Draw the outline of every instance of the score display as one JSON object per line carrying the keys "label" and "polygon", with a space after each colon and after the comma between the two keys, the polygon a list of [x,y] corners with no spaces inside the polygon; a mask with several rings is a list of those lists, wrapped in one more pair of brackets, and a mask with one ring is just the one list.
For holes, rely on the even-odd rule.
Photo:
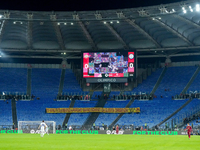
{"label": "score display", "polygon": [[134,77],[135,71],[135,52],[125,51],[120,51],[118,52],[83,52],[83,78],[109,78],[124,77],[128,78],[129,77]]}

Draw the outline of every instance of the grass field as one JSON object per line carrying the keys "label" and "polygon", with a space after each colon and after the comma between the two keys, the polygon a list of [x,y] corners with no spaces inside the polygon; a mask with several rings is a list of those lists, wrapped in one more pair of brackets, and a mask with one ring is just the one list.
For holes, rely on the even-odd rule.
{"label": "grass field", "polygon": [[63,134],[46,135],[42,138],[37,134],[0,134],[0,150],[65,150],[122,150],[191,150],[200,150],[200,136],[192,136],[190,140],[184,135],[173,136],[161,135],[107,135],[103,134],[99,135],[61,135]]}

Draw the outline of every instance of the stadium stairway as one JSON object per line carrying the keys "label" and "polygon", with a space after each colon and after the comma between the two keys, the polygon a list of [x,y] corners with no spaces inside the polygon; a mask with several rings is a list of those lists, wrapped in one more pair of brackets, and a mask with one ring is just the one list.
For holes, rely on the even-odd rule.
{"label": "stadium stairway", "polygon": [[17,117],[16,102],[15,99],[11,99],[11,103],[12,113],[12,117],[14,125],[14,128],[17,128],[18,124]]}
{"label": "stadium stairway", "polygon": [[162,121],[155,126],[160,126],[161,125],[171,118],[185,107],[190,103],[193,99],[191,96],[188,101],[187,101],[179,108],[166,118]]}
{"label": "stadium stairway", "polygon": [[167,68],[168,67],[165,67],[159,77],[153,89],[150,94],[153,95],[157,89],[161,82],[166,72]]}
{"label": "stadium stairway", "polygon": [[181,94],[187,93],[186,92],[192,84],[196,78],[200,70],[200,65],[196,70],[194,74],[193,75],[190,80],[182,91]]}
{"label": "stadium stairway", "polygon": [[31,78],[32,70],[33,69],[29,68],[27,70],[27,92],[26,90],[27,95],[31,95]]}
{"label": "stadium stairway", "polygon": [[[98,117],[100,113],[91,113],[87,118],[83,125],[82,124],[82,128],[87,127],[91,127]],[[97,103],[95,107],[104,107],[104,106],[106,103],[107,99],[104,99],[104,95],[107,94],[109,98],[110,92],[109,93],[103,92],[102,92],[101,96]]]}
{"label": "stadium stairway", "polygon": [[[65,125],[66,124],[67,124],[70,117],[71,113],[67,113],[64,119],[62,126],[64,129]],[[69,106],[69,108],[73,108],[75,103],[75,100],[72,100]]]}
{"label": "stadium stairway", "polygon": [[62,69],[61,73],[59,86],[58,95],[61,95],[63,90],[64,84],[65,75],[66,69]]}
{"label": "stadium stairway", "polygon": [[[120,113],[116,118],[109,126],[109,128],[113,128],[111,127],[114,126],[118,121],[124,114],[125,113]],[[125,108],[129,108],[132,104],[134,101],[134,99],[131,99],[128,104],[127,104]]]}

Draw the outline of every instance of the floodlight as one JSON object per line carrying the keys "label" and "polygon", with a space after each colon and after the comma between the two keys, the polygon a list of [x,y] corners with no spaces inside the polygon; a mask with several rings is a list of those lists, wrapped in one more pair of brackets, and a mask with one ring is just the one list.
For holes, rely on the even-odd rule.
{"label": "floodlight", "polygon": [[106,24],[106,22],[104,20],[104,24]]}
{"label": "floodlight", "polygon": [[73,23],[70,24],[73,25]]}
{"label": "floodlight", "polygon": [[119,21],[116,22],[119,23]]}
{"label": "floodlight", "polygon": [[188,12],[185,10],[183,10],[184,15],[186,13]]}

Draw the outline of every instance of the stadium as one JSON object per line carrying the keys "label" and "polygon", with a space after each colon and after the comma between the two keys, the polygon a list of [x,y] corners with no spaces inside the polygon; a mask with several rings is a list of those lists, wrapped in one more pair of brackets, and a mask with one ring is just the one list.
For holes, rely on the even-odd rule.
{"label": "stadium", "polygon": [[[200,1],[189,0],[175,3],[136,8],[132,8],[112,10],[62,12],[52,11],[28,11],[0,10],[0,139],[1,149],[103,149],[140,149],[198,149],[198,144],[200,132],[200,52]],[[39,127],[43,119],[48,127],[50,135],[40,136],[41,132]],[[188,140],[186,129],[188,122],[192,128],[192,139]]]}

